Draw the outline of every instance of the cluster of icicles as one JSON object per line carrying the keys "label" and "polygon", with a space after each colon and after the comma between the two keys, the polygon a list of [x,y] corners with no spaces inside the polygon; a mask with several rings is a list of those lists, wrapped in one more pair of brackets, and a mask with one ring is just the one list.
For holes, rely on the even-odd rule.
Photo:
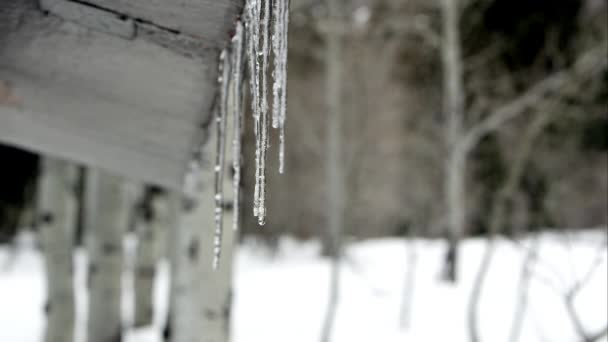
{"label": "cluster of icicles", "polygon": [[[222,52],[220,58],[219,82],[221,86],[219,109],[216,113],[217,143],[217,150],[215,168],[215,226],[213,267],[218,268],[221,253],[224,203],[223,198],[223,179],[225,172],[225,161],[227,117],[229,110],[233,116],[234,128],[232,133],[233,145],[233,161],[232,165],[234,176],[233,229],[237,229],[239,224],[239,187],[241,176],[241,147],[243,100],[242,86],[244,78],[244,72],[248,69],[255,138],[255,182],[253,206],[253,213],[261,226],[265,223],[266,209],[266,162],[269,145],[269,125],[279,130],[279,172],[284,173],[287,63],[289,8],[289,0],[247,0],[244,16],[244,28],[242,22],[238,22],[231,46]],[[269,67],[272,67],[272,116],[269,120],[270,107],[268,102],[269,82],[267,75]],[[272,66],[270,56],[272,52]]]}

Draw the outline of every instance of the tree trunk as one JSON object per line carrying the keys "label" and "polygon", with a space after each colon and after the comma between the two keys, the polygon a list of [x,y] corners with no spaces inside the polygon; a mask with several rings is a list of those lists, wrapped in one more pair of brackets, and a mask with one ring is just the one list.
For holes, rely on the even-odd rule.
{"label": "tree trunk", "polygon": [[[200,250],[202,230],[212,230],[213,217],[209,217],[205,225],[201,225],[201,220],[197,220],[196,212],[201,203],[185,199],[180,202],[181,216],[179,220],[176,238],[175,254],[171,268],[172,275],[170,328],[169,342],[200,342],[199,322],[201,302],[200,279],[198,271],[204,261],[211,263],[210,259],[202,261]],[[213,198],[212,194],[208,193],[209,199]],[[209,239],[208,243],[213,243]]]}
{"label": "tree trunk", "polygon": [[[234,158],[233,149],[234,140],[231,138],[235,123],[233,115],[226,115],[226,165],[223,177],[223,235],[221,247],[221,258],[218,269],[213,270],[213,253],[214,229],[203,229],[201,243],[202,264],[200,269],[202,298],[201,318],[199,331],[203,342],[226,342],[230,340],[232,289],[233,257],[237,232],[233,229],[234,211],[233,203],[234,191],[232,160],[228,156]],[[213,226],[214,218],[214,199],[211,187],[208,192],[202,194],[201,203],[197,209],[196,217],[192,224],[200,227]],[[230,100],[228,114],[234,110]]]}
{"label": "tree trunk", "polygon": [[517,342],[519,341],[528,303],[530,285],[533,274],[533,270],[537,262],[537,256],[540,242],[540,238],[538,236],[533,238],[532,245],[526,253],[522,267],[518,288],[518,296],[515,307],[508,342]]}
{"label": "tree trunk", "polygon": [[[201,234],[199,250],[201,264],[196,272],[199,276],[199,290],[201,294],[201,301],[200,314],[196,316],[199,320],[196,328],[201,342],[227,342],[230,338],[230,329],[232,290],[231,286],[233,253],[236,233],[232,228],[233,216],[229,206],[225,205],[223,216],[223,222],[222,257],[218,269],[213,269],[214,210],[213,189],[209,188],[207,192],[202,194],[202,199],[194,212],[189,215],[188,221],[183,223],[199,228]],[[232,180],[224,176],[224,195],[225,203],[231,203],[232,193]]]}
{"label": "tree trunk", "polygon": [[464,109],[464,100],[463,73],[459,22],[461,17],[458,0],[442,0],[443,40],[442,46],[443,80],[443,113],[446,120],[447,157],[446,170],[445,197],[446,195],[448,249],[447,250],[443,275],[444,280],[452,282],[457,281],[458,253],[459,242],[463,234],[466,216],[465,211],[464,194],[466,174],[466,153],[459,148],[463,133]]}
{"label": "tree trunk", "polygon": [[89,295],[88,342],[120,342],[122,338],[121,313],[121,291],[124,253],[122,243],[128,225],[126,184],[118,177],[99,171],[92,171],[90,175],[92,179],[89,184],[93,187],[86,190],[98,193],[93,220],[93,228],[90,232]]}
{"label": "tree trunk", "polygon": [[485,281],[487,277],[495,251],[495,245],[496,235],[500,232],[506,221],[509,203],[513,198],[519,184],[532,150],[535,140],[549,122],[550,116],[545,112],[538,114],[534,121],[530,123],[523,137],[512,164],[508,171],[507,178],[498,191],[490,212],[490,223],[486,247],[479,267],[476,274],[470,298],[468,309],[468,326],[471,342],[480,342],[481,340],[477,322],[478,318],[478,309]]}
{"label": "tree trunk", "polygon": [[169,206],[167,193],[159,188],[150,186],[145,189],[142,197],[137,206],[136,213],[136,231],[138,239],[134,273],[134,327],[141,327],[153,324],[154,312],[154,287],[156,276],[156,270],[161,254],[161,248],[160,244],[163,230],[170,224],[169,219]]}
{"label": "tree trunk", "polygon": [[345,188],[344,183],[345,173],[343,168],[342,97],[342,27],[340,26],[341,6],[338,0],[329,0],[329,22],[327,34],[327,53],[326,57],[328,121],[327,142],[328,146],[327,153],[327,186],[328,210],[327,215],[328,221],[325,254],[331,257],[329,292],[329,298],[326,315],[323,325],[321,336],[321,342],[330,342],[339,299],[340,281],[340,265],[342,249],[341,243],[343,231],[343,221]]}
{"label": "tree trunk", "polygon": [[459,243],[464,233],[465,219],[465,199],[466,163],[466,156],[463,152],[457,151],[452,151],[446,169],[447,176],[446,185],[446,192],[448,216],[447,223],[448,228],[447,232],[448,244],[444,262],[443,279],[449,282],[457,282],[458,272]]}
{"label": "tree trunk", "polygon": [[416,240],[415,242],[416,235],[412,226],[409,229],[406,246],[407,250],[407,261],[406,272],[404,282],[403,298],[400,313],[399,325],[403,329],[409,328],[411,324],[411,317],[416,279],[416,268],[418,260],[418,255],[416,247]]}
{"label": "tree trunk", "polygon": [[75,191],[76,173],[76,167],[66,162],[51,158],[43,158],[42,163],[42,172],[39,185],[39,228],[41,243],[44,249],[47,286],[47,301],[46,305],[47,321],[44,342],[72,342],[74,337],[75,301],[73,283],[73,254],[76,211]]}
{"label": "tree trunk", "polygon": [[175,307],[176,279],[176,274],[178,251],[178,238],[180,234],[179,218],[180,214],[182,199],[181,195],[173,192],[169,192],[167,200],[167,226],[162,232],[163,238],[160,240],[163,241],[163,252],[169,266],[170,275],[169,280],[169,288],[167,308],[167,315],[162,333],[163,341],[168,342],[172,341],[171,337],[173,312]]}

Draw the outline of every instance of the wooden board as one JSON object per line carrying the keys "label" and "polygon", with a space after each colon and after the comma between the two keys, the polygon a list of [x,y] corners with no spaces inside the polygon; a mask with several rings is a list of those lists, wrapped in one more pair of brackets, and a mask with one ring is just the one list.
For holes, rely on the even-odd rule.
{"label": "wooden board", "polygon": [[27,0],[0,0],[0,142],[98,167],[140,180],[177,189],[181,188],[186,166],[196,142],[205,134],[201,126],[208,121],[217,89],[217,48],[188,54],[159,45],[144,36],[127,39],[64,20],[54,15],[46,16]]}
{"label": "wooden board", "polygon": [[238,16],[241,12],[243,1],[235,0],[109,0],[85,0],[83,2],[129,15],[128,16],[187,34],[198,38],[208,46],[217,46],[218,42],[226,42],[235,26]]}

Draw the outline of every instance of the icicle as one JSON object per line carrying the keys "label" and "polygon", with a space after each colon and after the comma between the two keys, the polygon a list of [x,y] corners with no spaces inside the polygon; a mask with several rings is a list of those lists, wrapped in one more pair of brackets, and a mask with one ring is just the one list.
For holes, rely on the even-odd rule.
{"label": "icicle", "polygon": [[238,21],[235,35],[233,39],[233,48],[232,53],[233,59],[232,63],[233,75],[232,73],[233,99],[233,118],[234,122],[233,141],[233,170],[234,174],[233,183],[234,198],[233,201],[233,229],[237,230],[239,226],[239,213],[240,191],[241,167],[241,163],[242,109],[242,81],[243,77],[242,73],[243,69],[242,61],[243,57],[243,45],[244,41],[242,24]]}
{"label": "icicle", "polygon": [[[256,144],[255,157],[255,180],[253,213],[258,219],[260,225],[264,225],[266,212],[266,161],[270,135],[268,131],[270,125],[279,129],[279,172],[283,174],[284,168],[285,133],[284,128],[285,123],[287,55],[287,31],[289,11],[289,0],[248,0],[246,6],[247,53],[249,60],[249,71]],[[272,118],[269,120],[268,89],[267,75],[269,59],[271,51],[274,56],[272,73],[273,77],[272,94],[273,98],[272,107]]]}
{"label": "icicle", "polygon": [[214,212],[215,220],[214,249],[213,268],[216,269],[218,268],[221,255],[221,251],[223,227],[223,179],[225,171],[225,154],[228,96],[230,81],[230,56],[227,50],[223,50],[220,56],[220,79],[221,89],[219,109],[216,113],[217,141],[216,163],[214,168],[215,174],[215,208]]}
{"label": "icicle", "polygon": [[272,10],[274,17],[274,25],[272,39],[272,44],[274,59],[274,65],[273,76],[274,80],[273,87],[273,107],[272,128],[279,128],[279,108],[281,100],[280,98],[281,84],[280,80],[282,76],[281,71],[281,58],[278,57],[281,55],[282,42],[281,35],[283,25],[282,7],[285,1],[281,0],[273,0]]}
{"label": "icicle", "polygon": [[287,71],[288,49],[288,36],[290,0],[282,0],[283,4],[281,9],[282,11],[280,15],[282,17],[281,30],[278,34],[282,34],[280,54],[281,63],[280,67],[281,69],[280,73],[281,91],[279,118],[279,173],[284,174],[285,154],[285,123],[286,119],[287,81]]}
{"label": "icicle", "polygon": [[259,53],[262,60],[262,68],[259,72],[261,79],[260,112],[260,155],[258,176],[259,180],[258,203],[257,215],[259,224],[264,226],[266,212],[265,201],[266,189],[266,168],[267,152],[269,143],[268,124],[268,113],[267,90],[268,85],[267,76],[269,49],[269,42],[270,6],[270,0],[264,0],[263,16],[262,23],[262,47]]}
{"label": "icicle", "polygon": [[274,26],[272,41],[273,40],[274,67],[273,74],[274,78],[273,91],[273,117],[272,126],[279,129],[279,172],[284,173],[284,154],[285,146],[284,131],[286,107],[287,49],[289,6],[288,0],[273,0]]}
{"label": "icicle", "polygon": [[258,217],[259,197],[260,186],[259,179],[260,149],[260,136],[259,121],[260,117],[258,72],[259,68],[258,56],[259,44],[260,6],[262,0],[251,0],[246,4],[247,16],[246,24],[247,36],[247,52],[249,63],[249,73],[251,93],[252,109],[254,121],[254,131],[256,143],[255,156],[255,175],[254,198],[253,212],[254,216]]}

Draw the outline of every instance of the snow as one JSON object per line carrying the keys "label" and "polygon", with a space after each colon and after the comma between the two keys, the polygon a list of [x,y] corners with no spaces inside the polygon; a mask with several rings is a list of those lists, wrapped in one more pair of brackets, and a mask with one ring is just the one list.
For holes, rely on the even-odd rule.
{"label": "snow", "polygon": [[[392,238],[355,243],[347,246],[342,271],[342,285],[333,342],[449,341],[460,342],[468,341],[466,323],[467,302],[474,275],[485,246],[484,241],[477,239],[466,240],[462,247],[461,283],[453,287],[439,282],[439,272],[445,245],[441,240],[415,240],[417,255],[416,276],[410,328],[406,330],[399,329],[399,315],[409,242]],[[329,262],[319,256],[319,244],[315,242],[300,243],[290,239],[281,239],[277,252],[272,252],[250,240],[241,245],[236,258],[235,293],[232,334],[235,342],[305,342],[318,341],[327,301]],[[540,243],[537,273],[544,278],[533,278],[530,289],[529,306],[522,329],[521,342],[547,341],[568,342],[580,340],[577,336],[561,299],[548,283],[564,289],[573,285],[596,260],[598,248],[606,233],[588,231],[571,235],[567,241],[562,235],[544,234]],[[21,342],[40,342],[43,325],[44,278],[42,272],[43,263],[32,237],[26,234],[20,237],[17,248],[13,250],[0,246],[0,341]],[[530,239],[522,241],[523,247],[506,240],[500,240],[481,301],[479,316],[482,341],[495,342],[508,340],[525,246],[530,245]],[[593,334],[608,323],[606,249],[600,253],[602,263],[576,300],[576,308],[587,331]],[[126,332],[126,342],[158,342],[166,306],[166,292],[168,288],[168,266],[164,262],[159,267],[160,275],[156,293],[158,307],[154,328]],[[86,308],[85,273],[86,256],[79,250],[75,257],[78,312],[78,341],[82,341]],[[123,303],[126,328],[132,314],[130,291],[125,290]],[[132,251],[133,239],[126,239],[127,255]],[[132,279],[126,270],[123,283],[129,284]]]}

